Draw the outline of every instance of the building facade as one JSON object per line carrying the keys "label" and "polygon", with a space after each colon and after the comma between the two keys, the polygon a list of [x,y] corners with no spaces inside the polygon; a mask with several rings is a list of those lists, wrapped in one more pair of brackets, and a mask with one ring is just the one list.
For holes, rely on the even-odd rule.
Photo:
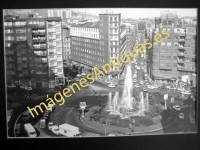
{"label": "building facade", "polygon": [[51,17],[53,18],[48,18],[46,19],[47,37],[47,43],[48,57],[49,75],[50,79],[54,79],[56,75],[57,76],[64,76],[63,59],[62,41],[62,33],[61,18],[59,17]]}
{"label": "building facade", "polygon": [[[127,49],[126,40],[126,26],[122,24],[121,23],[121,14],[114,14],[111,12],[107,12],[104,14],[99,14],[99,22],[84,22],[77,24],[73,25],[70,27],[71,45],[71,57],[73,61],[77,62],[90,67],[92,68],[95,66],[101,69],[104,64],[109,63],[110,65],[110,59],[114,59],[115,57],[119,58],[120,54],[124,53]],[[117,72],[121,69],[120,67],[116,68],[115,67],[111,65],[112,69],[112,74],[114,73],[118,74],[120,72]],[[116,60],[114,64],[118,65]]]}
{"label": "building facade", "polygon": [[69,9],[52,9],[48,10],[48,17],[62,17],[60,18],[66,20],[64,19],[68,19],[72,18],[72,11]]}
{"label": "building facade", "polygon": [[47,82],[48,76],[48,72],[46,50],[46,32],[45,19],[41,18],[9,18],[5,17],[4,23],[5,31],[5,40],[6,66],[7,84],[11,84],[30,85],[34,87],[38,87],[43,85]]}
{"label": "building facade", "polygon": [[196,29],[196,25],[194,25],[193,20],[189,23],[185,23],[187,22],[183,20],[185,19],[179,19],[176,13],[177,12],[163,12],[160,18],[156,18],[155,23],[155,34],[164,30],[170,34],[169,38],[164,40],[163,42],[155,44],[153,44],[153,73],[154,79],[168,79],[172,78],[176,79],[184,75],[189,75],[192,79],[192,77],[195,72],[195,49]]}
{"label": "building facade", "polygon": [[91,22],[86,22],[88,23],[85,23],[73,25],[70,28],[70,35],[71,39],[70,43],[71,51],[71,58],[74,62],[82,64],[92,68],[93,66],[100,67],[105,62],[103,50],[101,51],[99,47],[100,42],[99,41],[99,25],[96,21],[95,23]]}

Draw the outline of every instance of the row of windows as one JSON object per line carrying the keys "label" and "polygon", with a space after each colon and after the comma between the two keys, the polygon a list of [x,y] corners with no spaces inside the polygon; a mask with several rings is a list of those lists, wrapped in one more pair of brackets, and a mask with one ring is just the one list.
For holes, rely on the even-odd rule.
{"label": "row of windows", "polygon": [[72,31],[71,34],[72,35],[80,36],[94,38],[98,38],[98,34],[99,36],[98,32],[97,34],[88,33],[76,32],[74,32]]}
{"label": "row of windows", "polygon": [[[99,49],[99,46],[94,46],[90,44],[88,44],[82,43],[84,44],[77,42],[72,42],[72,44],[86,47],[88,48]],[[80,47],[76,47],[74,48],[80,49]]]}
{"label": "row of windows", "polygon": [[161,45],[163,46],[167,45],[165,46],[172,46],[172,43],[170,42],[161,42]]}
{"label": "row of windows", "polygon": [[[27,36],[16,36],[16,41],[23,41],[27,40]],[[14,36],[6,36],[5,39],[6,40],[10,41],[14,41]]]}
{"label": "row of windows", "polygon": [[[85,53],[97,55],[101,56],[105,56],[104,53],[98,52],[92,50],[84,49],[77,47],[75,47],[71,49],[78,50],[80,50],[81,52],[85,52]],[[78,48],[79,49],[77,49],[77,48]]]}
{"label": "row of windows", "polygon": [[82,41],[85,42],[94,43],[98,44],[100,42],[97,40],[88,39],[77,37],[71,37],[72,40]]}
{"label": "row of windows", "polygon": [[117,16],[115,17],[110,16],[109,19],[110,22],[114,21],[118,21],[118,17]]}
{"label": "row of windows", "polygon": [[72,32],[76,31],[74,32],[84,32],[82,31],[89,32],[98,32],[98,29],[96,28],[81,28],[73,27],[71,28]]}

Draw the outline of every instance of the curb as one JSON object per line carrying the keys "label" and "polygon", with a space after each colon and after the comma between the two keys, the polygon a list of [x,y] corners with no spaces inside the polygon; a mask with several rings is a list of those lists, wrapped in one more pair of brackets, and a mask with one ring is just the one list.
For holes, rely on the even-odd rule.
{"label": "curb", "polygon": [[[162,128],[159,128],[154,130],[143,132],[133,132],[136,134],[141,134],[150,133],[162,130],[166,128],[167,128],[173,124],[177,121],[177,117],[173,122],[166,126]],[[105,133],[103,132],[105,131],[99,130],[94,128],[89,126],[89,125],[84,124],[81,118],[82,118],[80,115],[80,120],[83,125],[91,129]]]}

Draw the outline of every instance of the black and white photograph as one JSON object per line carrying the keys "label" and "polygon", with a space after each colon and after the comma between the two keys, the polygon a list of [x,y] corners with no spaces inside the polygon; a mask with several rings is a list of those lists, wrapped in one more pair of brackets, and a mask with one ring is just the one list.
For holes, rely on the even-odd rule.
{"label": "black and white photograph", "polygon": [[69,138],[131,136],[186,134],[197,134],[197,122],[197,17],[197,8],[100,8],[57,8],[35,9],[3,9],[3,15],[5,75],[7,131],[7,138]]}

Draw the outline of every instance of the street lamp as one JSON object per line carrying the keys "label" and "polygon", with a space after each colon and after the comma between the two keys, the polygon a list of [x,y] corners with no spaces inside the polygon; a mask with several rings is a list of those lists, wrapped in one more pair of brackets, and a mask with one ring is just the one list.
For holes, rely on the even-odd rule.
{"label": "street lamp", "polygon": [[110,116],[110,112],[108,115],[108,117],[106,121],[105,133],[105,137],[106,135],[107,123]]}
{"label": "street lamp", "polygon": [[168,94],[164,94],[165,106],[166,110],[167,108],[166,102],[168,98]]}
{"label": "street lamp", "polygon": [[84,111],[86,106],[86,102],[80,102],[80,104],[79,105],[82,111],[82,117],[84,117]]}

